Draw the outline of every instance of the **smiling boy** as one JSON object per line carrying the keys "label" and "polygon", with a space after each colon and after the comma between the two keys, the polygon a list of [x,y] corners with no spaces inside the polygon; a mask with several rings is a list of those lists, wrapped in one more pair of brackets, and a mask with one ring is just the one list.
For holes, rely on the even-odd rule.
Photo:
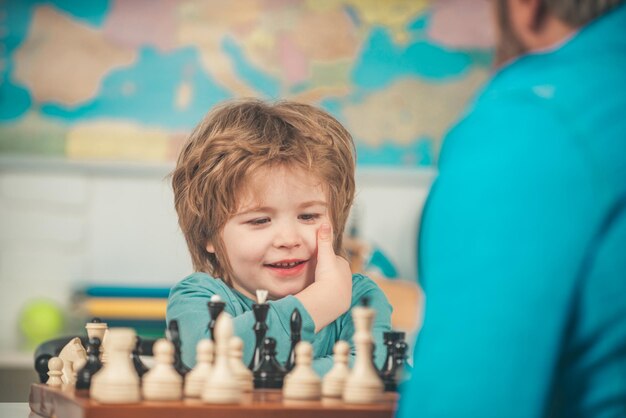
{"label": "smiling boy", "polygon": [[283,363],[290,346],[289,319],[294,308],[299,308],[303,320],[302,339],[314,343],[314,369],[322,375],[332,367],[332,350],[336,341],[345,340],[351,343],[354,330],[350,311],[365,295],[377,313],[373,326],[376,364],[380,367],[384,358],[382,334],[390,329],[391,307],[379,287],[368,278],[358,274],[352,275],[347,261],[337,254],[341,253],[343,232],[354,197],[355,156],[352,138],[342,125],[326,112],[308,105],[292,102],[270,104],[255,100],[228,102],[212,110],[195,129],[184,146],[172,176],[176,208],[196,272],[182,280],[171,290],[167,310],[167,320],[177,319],[181,328],[183,361],[189,365],[195,364],[195,348],[198,341],[208,337],[207,323],[210,319],[206,303],[217,293],[226,304],[226,311],[234,317],[235,333],[244,340],[244,362],[251,358],[255,342],[252,330],[255,320],[251,309],[257,288],[269,292],[268,336],[277,339],[277,358]]}

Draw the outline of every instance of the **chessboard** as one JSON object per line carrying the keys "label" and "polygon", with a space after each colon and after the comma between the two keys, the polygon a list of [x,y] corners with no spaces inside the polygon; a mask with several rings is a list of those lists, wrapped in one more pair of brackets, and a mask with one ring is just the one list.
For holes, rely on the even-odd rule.
{"label": "chessboard", "polygon": [[32,412],[31,417],[56,418],[190,418],[222,417],[227,418],[255,418],[268,417],[275,418],[288,417],[309,418],[317,417],[332,418],[366,417],[371,418],[392,418],[395,414],[399,397],[397,393],[386,392],[378,402],[366,404],[348,404],[339,399],[323,399],[315,401],[299,401],[283,399],[282,391],[278,389],[257,389],[244,395],[239,404],[207,404],[198,399],[186,399],[179,401],[143,401],[132,404],[102,404],[90,398],[87,390],[76,390],[72,387],[56,388],[41,384],[33,384],[30,391],[29,405]]}

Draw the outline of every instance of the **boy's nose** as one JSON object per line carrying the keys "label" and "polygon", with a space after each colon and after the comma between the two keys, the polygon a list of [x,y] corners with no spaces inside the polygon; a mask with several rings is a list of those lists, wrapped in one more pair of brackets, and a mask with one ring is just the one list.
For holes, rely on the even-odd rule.
{"label": "boy's nose", "polygon": [[274,246],[278,248],[284,247],[285,248],[290,248],[299,246],[301,243],[300,235],[298,233],[297,228],[289,226],[283,226],[277,230],[274,239]]}

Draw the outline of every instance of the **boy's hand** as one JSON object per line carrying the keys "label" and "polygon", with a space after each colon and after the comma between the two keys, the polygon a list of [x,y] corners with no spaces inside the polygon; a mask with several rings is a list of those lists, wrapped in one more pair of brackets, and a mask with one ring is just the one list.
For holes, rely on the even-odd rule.
{"label": "boy's hand", "polygon": [[333,246],[333,232],[331,226],[327,223],[323,223],[317,232],[317,263],[315,273],[315,282],[322,286],[328,291],[327,297],[332,299],[338,311],[338,316],[342,314],[348,310],[350,306],[352,297],[352,275],[348,261],[342,257],[335,254]]}
{"label": "boy's hand", "polygon": [[345,259],[336,255],[333,248],[333,237],[332,230],[329,224],[323,223],[317,232],[317,261],[315,273],[315,281],[296,295],[312,318],[315,325],[315,332],[319,331],[324,327],[334,321],[350,308],[352,296],[352,276],[349,264]]}

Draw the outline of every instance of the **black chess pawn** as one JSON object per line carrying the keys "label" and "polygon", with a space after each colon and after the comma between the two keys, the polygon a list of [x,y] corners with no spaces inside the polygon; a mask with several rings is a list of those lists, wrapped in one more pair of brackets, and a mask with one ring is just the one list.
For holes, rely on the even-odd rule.
{"label": "black chess pawn", "polygon": [[256,337],[255,346],[252,357],[247,368],[254,372],[260,363],[262,358],[263,345],[268,326],[266,321],[270,305],[266,303],[256,303],[252,305],[253,311],[256,321],[253,327],[254,332]]}
{"label": "black chess pawn", "polygon": [[291,371],[295,365],[295,347],[301,339],[302,319],[300,312],[296,307],[292,313],[290,318],[291,340],[291,344],[290,351],[287,357],[285,364],[285,368],[286,372]]}
{"label": "black chess pawn", "polygon": [[208,327],[209,335],[214,342],[215,340],[213,333],[218,316],[222,313],[225,308],[225,302],[221,301],[218,295],[214,295],[211,299],[207,304],[210,317],[210,322],[209,320]]}
{"label": "black chess pawn", "polygon": [[396,381],[398,388],[404,382],[408,381],[412,373],[412,368],[408,361],[408,344],[402,339],[395,343],[394,349],[395,353],[396,371]]}
{"label": "black chess pawn", "polygon": [[392,331],[383,333],[384,343],[387,348],[387,354],[383,365],[380,371],[380,375],[385,385],[385,391],[393,391],[397,390],[396,377],[397,370],[396,355],[396,343],[404,339],[405,333],[403,332],[398,332]]}
{"label": "black chess pawn", "polygon": [[44,353],[36,357],[35,362],[35,369],[39,377],[41,383],[46,383],[49,377],[47,373],[49,372],[48,363],[53,356],[49,354]]}
{"label": "black chess pawn", "polygon": [[179,331],[178,321],[174,319],[168,323],[167,337],[172,343],[174,347],[174,362],[173,366],[180,375],[184,377],[191,369],[184,364],[182,360],[181,351],[181,346],[182,344]]}
{"label": "black chess pawn", "polygon": [[92,376],[103,366],[100,360],[100,347],[101,343],[100,338],[94,337],[89,340],[87,347],[87,355],[88,353],[87,361],[84,367],[77,372],[76,389],[90,389]]}
{"label": "black chess pawn", "polygon": [[136,340],[135,347],[132,352],[132,358],[134,367],[140,379],[149,369],[143,362],[140,357],[142,353],[142,342],[141,338],[137,335]]}
{"label": "black chess pawn", "polygon": [[276,359],[276,339],[268,337],[263,340],[263,353],[262,358],[258,366],[254,371],[254,386],[256,389],[263,388],[280,389],[283,385],[283,381],[286,374],[286,371]]}

